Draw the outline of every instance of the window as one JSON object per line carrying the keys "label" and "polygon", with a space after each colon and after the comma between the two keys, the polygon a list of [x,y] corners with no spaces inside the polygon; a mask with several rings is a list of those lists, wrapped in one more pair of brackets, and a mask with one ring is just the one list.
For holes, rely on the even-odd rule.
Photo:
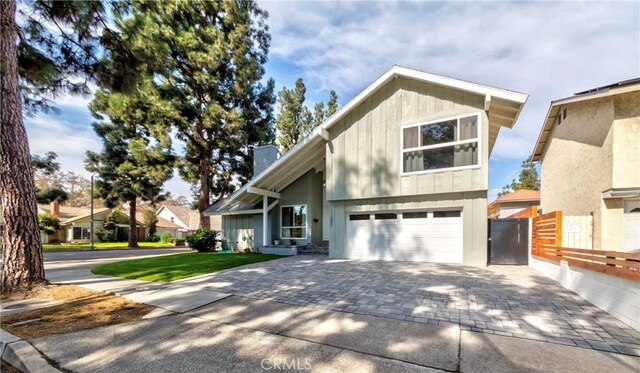
{"label": "window", "polygon": [[307,205],[295,205],[293,206],[283,206],[281,209],[281,238],[285,239],[294,238],[298,238],[305,239],[307,235]]}
{"label": "window", "polygon": [[76,240],[81,240],[90,239],[90,230],[89,228],[81,227],[73,227],[73,239]]}
{"label": "window", "polygon": [[378,220],[388,220],[397,219],[397,214],[393,213],[378,213],[380,214],[375,214],[375,219]]}
{"label": "window", "polygon": [[349,215],[349,220],[353,221],[364,220],[370,220],[370,215],[368,214],[351,214],[353,215]]}
{"label": "window", "polygon": [[436,211],[433,213],[433,217],[436,218],[444,218],[459,217],[461,216],[461,212],[459,211]]}
{"label": "window", "polygon": [[402,139],[402,163],[403,173],[409,173],[452,168],[475,166],[479,165],[480,116],[476,114],[471,116],[465,116],[403,128]]}
{"label": "window", "polygon": [[174,217],[170,217],[170,220],[173,224],[174,222]]}
{"label": "window", "polygon": [[418,218],[422,219],[427,218],[427,212],[407,212],[403,213],[403,219],[418,219]]}

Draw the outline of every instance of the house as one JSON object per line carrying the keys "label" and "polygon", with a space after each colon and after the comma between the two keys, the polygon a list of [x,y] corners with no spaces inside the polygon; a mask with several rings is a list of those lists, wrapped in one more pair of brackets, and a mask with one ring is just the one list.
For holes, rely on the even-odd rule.
{"label": "house", "polygon": [[518,215],[536,216],[538,207],[540,202],[540,191],[534,190],[517,190],[515,191],[501,196],[489,204],[488,209],[488,214],[489,218],[509,218]]}
{"label": "house", "polygon": [[541,163],[541,203],[542,213],[561,210],[565,216],[592,216],[592,237],[594,249],[628,251],[640,248],[640,78],[596,88],[551,102],[533,153],[533,160]]}
{"label": "house", "polygon": [[[157,233],[161,234],[165,232],[172,234],[172,236],[180,238],[184,237],[190,233],[195,232],[200,226],[200,215],[198,211],[185,207],[173,205],[167,205],[163,204],[156,213],[159,220],[164,220],[177,226],[177,228],[160,226],[160,221],[159,223]],[[217,231],[221,231],[221,219],[218,215],[210,218],[210,228]]]}
{"label": "house", "polygon": [[[38,204],[38,214],[51,214],[57,216],[60,224],[61,229],[50,235],[42,234],[43,243],[56,242],[86,242],[90,241],[91,224],[91,212],[90,208],[71,207],[60,205],[56,200],[49,205],[43,204]],[[102,227],[106,218],[113,210],[109,208],[95,208],[93,216],[94,222],[94,230],[96,231]]]}
{"label": "house", "polygon": [[222,216],[223,239],[233,249],[258,248],[264,252],[287,252],[289,247],[329,244],[329,257],[385,260],[441,262],[487,265],[487,217],[488,159],[500,129],[513,127],[528,95],[401,67],[394,66],[355,97],[278,160],[273,145],[254,149],[254,178],[228,198],[210,207],[204,214]]}

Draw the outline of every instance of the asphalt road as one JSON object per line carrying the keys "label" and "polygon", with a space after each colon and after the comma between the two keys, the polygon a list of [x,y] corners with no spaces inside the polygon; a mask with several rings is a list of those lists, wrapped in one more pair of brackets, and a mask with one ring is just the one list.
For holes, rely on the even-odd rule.
{"label": "asphalt road", "polygon": [[190,252],[191,250],[187,248],[165,248],[161,249],[131,249],[80,251],[58,251],[44,252],[45,270],[48,278],[52,275],[59,275],[50,277],[57,277],[63,272],[81,270],[89,270],[99,265],[128,259]]}

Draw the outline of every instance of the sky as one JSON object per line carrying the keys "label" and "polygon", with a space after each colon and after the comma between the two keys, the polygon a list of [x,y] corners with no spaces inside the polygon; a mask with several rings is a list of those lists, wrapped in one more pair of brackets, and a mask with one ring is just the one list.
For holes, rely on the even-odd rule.
{"label": "sky", "polygon": [[[514,128],[501,130],[490,158],[489,173],[489,201],[493,200],[500,189],[518,175],[521,162],[531,154],[551,101],[588,89],[640,76],[640,2],[362,2],[307,2],[258,1],[259,5],[269,12],[268,23],[272,39],[265,76],[276,80],[276,89],[293,86],[296,79],[302,76],[307,88],[307,104],[326,101],[332,88],[337,92],[339,105],[343,105],[395,64],[424,71],[525,93],[530,96]],[[39,114],[26,120],[32,155],[53,151],[58,154],[62,169],[88,176],[83,166],[86,150],[100,150],[101,144],[91,128],[92,119],[87,109],[90,98],[65,96],[55,103],[61,114]],[[175,177],[165,184],[165,189],[175,195],[191,196],[190,186],[179,178]]]}

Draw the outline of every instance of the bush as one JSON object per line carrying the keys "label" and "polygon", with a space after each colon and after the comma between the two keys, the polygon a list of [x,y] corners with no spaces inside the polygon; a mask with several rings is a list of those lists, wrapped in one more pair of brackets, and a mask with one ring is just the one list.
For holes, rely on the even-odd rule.
{"label": "bush", "polygon": [[153,233],[155,234],[150,234],[148,239],[150,243],[151,242],[159,242],[161,238],[160,239],[160,235]]}
{"label": "bush", "polygon": [[168,240],[168,243],[175,243],[176,239],[174,237],[170,237]]}
{"label": "bush", "polygon": [[160,235],[160,242],[164,244],[166,244],[170,242],[170,239],[174,238],[168,233],[164,233]]}
{"label": "bush", "polygon": [[99,241],[102,242],[115,242],[116,240],[116,236],[114,231],[102,228],[96,231],[96,235]]}
{"label": "bush", "polygon": [[207,228],[203,228],[198,230],[185,238],[191,248],[199,251],[200,252],[209,252],[215,249],[217,232],[213,230]]}
{"label": "bush", "polygon": [[174,241],[175,246],[185,246],[185,242],[186,242],[185,238],[175,238]]}

